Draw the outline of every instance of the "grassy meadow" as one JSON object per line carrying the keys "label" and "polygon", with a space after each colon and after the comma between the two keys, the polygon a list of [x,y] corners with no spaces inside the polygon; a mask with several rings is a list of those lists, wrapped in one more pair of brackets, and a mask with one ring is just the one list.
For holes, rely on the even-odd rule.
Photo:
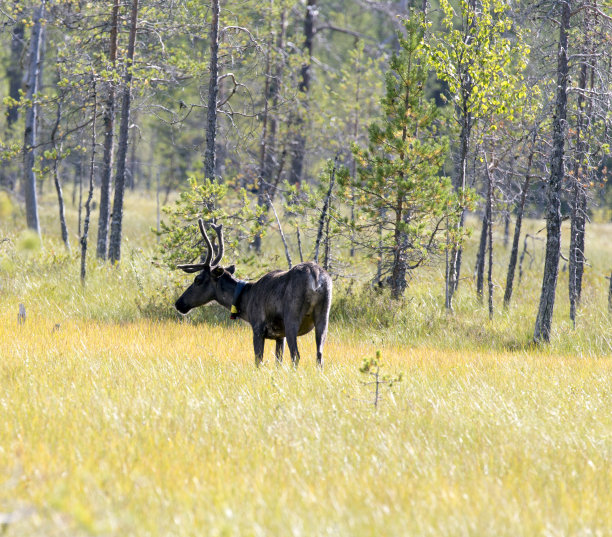
{"label": "grassy meadow", "polygon": [[[0,202],[0,261],[0,535],[242,536],[277,535],[475,535],[611,535],[612,523],[612,322],[607,310],[607,280],[612,264],[612,224],[593,223],[588,231],[584,298],[575,330],[568,321],[567,272],[561,272],[551,345],[535,349],[530,343],[540,286],[543,240],[530,245],[535,261],[525,271],[509,311],[500,309],[508,253],[496,234],[495,317],[489,321],[487,308],[475,299],[472,278],[463,280],[452,316],[443,312],[442,275],[436,266],[418,273],[411,282],[405,300],[392,306],[385,296],[368,290],[364,264],[345,269],[357,279],[337,279],[323,372],[315,368],[313,335],[301,338],[302,361],[297,372],[290,367],[287,351],[283,367],[275,367],[269,342],[263,367],[254,369],[250,328],[228,321],[226,313],[211,305],[183,319],[172,311],[172,301],[193,278],[153,266],[155,202],[134,193],[127,200],[123,259],[120,267],[105,267],[89,259],[87,286],[81,287],[77,253],[66,254],[59,240],[53,198],[43,199],[44,248],[39,250],[24,230],[20,212]],[[402,374],[402,381],[381,389],[383,397],[375,409],[373,387],[359,370],[362,360],[379,351],[388,374]],[[270,234],[261,266],[283,265],[277,237]],[[467,244],[465,273],[471,277],[475,237]],[[69,226],[76,231],[76,211],[69,206]],[[26,323],[18,324],[19,303],[26,307]],[[530,234],[543,227],[540,222],[527,222]]]}

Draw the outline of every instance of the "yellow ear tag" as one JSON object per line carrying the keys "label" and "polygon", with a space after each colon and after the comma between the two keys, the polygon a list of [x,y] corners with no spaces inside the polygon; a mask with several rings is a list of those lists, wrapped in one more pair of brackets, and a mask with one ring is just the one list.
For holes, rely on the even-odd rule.
{"label": "yellow ear tag", "polygon": [[239,313],[238,312],[238,311],[235,305],[232,305],[231,308],[230,313],[235,314]]}

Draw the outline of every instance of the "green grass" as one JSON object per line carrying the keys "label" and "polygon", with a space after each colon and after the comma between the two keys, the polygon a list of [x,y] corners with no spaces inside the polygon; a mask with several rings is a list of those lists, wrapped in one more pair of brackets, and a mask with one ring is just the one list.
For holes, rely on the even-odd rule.
{"label": "green grass", "polygon": [[[612,248],[609,223],[589,227],[584,297],[575,331],[567,319],[567,273],[561,272],[552,343],[536,349],[530,345],[539,289],[543,245],[537,244],[536,261],[526,273],[508,312],[500,308],[508,251],[496,246],[496,315],[490,322],[486,307],[477,302],[470,277],[462,281],[453,315],[443,312],[441,273],[436,266],[415,275],[404,301],[396,303],[366,287],[367,275],[358,264],[355,284],[338,279],[323,372],[315,368],[313,336],[301,338],[302,359],[299,370],[275,366],[270,343],[261,369],[254,368],[250,331],[246,325],[228,322],[226,312],[212,306],[182,320],[172,310],[172,301],[191,278],[151,265],[155,207],[145,196],[129,196],[122,264],[112,268],[89,259],[87,286],[79,284],[77,254],[67,255],[57,240],[53,199],[43,199],[44,249],[38,250],[23,231],[19,215],[2,213],[0,255],[0,511],[15,518],[0,530],[1,535],[160,535],[349,535],[608,535],[612,527],[612,424],[611,323],[605,300]],[[372,389],[359,369],[362,360],[379,350],[387,373],[403,373],[402,381],[382,390],[383,399],[375,410]],[[262,266],[274,262],[277,238],[270,235]],[[465,273],[471,275],[474,239],[467,245]],[[18,303],[26,305],[26,324],[17,323]],[[76,229],[75,211],[69,206],[70,229]],[[528,222],[532,233],[542,225]]]}

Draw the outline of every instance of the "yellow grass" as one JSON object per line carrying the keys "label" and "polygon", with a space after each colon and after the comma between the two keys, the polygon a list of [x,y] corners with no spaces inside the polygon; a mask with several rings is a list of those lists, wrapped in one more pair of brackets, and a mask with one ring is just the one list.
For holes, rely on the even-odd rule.
{"label": "yellow grass", "polygon": [[517,354],[440,352],[436,350],[381,347],[387,372],[404,371],[404,381],[386,390],[377,410],[372,406],[372,388],[362,385],[358,364],[377,349],[364,341],[343,342],[332,330],[323,373],[314,366],[312,337],[303,338],[303,359],[298,371],[274,365],[270,347],[263,368],[254,369],[249,331],[245,328],[141,321],[115,324],[67,320],[58,328],[43,315],[34,312],[21,327],[5,310],[0,319],[2,349],[0,407],[4,416],[0,423],[0,510],[22,517],[8,526],[6,535],[606,535],[612,529],[612,430],[610,361]]}
{"label": "yellow grass", "polygon": [[[535,257],[507,312],[500,308],[508,252],[496,234],[495,294],[496,310],[493,322],[475,298],[470,278],[475,240],[466,245],[466,279],[458,292],[454,315],[443,312],[441,273],[435,268],[417,272],[402,303],[390,303],[385,295],[363,294],[359,283],[347,294],[346,283],[338,280],[323,372],[315,367],[313,334],[301,338],[302,359],[299,370],[275,366],[269,342],[263,367],[254,368],[250,329],[205,310],[182,320],[172,318],[171,301],[191,278],[150,266],[155,203],[145,197],[128,195],[122,265],[113,269],[89,259],[87,285],[83,290],[78,279],[78,254],[66,255],[58,242],[53,198],[43,201],[44,250],[35,252],[17,214],[0,222],[0,261],[0,536],[96,535],[111,536],[235,536],[528,535],[612,535],[612,323],[605,300],[612,248],[611,224],[593,224],[587,233],[589,264],[586,271],[584,295],[575,331],[567,319],[567,272],[561,272],[551,345],[536,349],[530,345],[541,279],[542,241],[532,246]],[[402,382],[383,388],[378,409],[373,406],[373,388],[358,370],[362,360],[380,350],[388,374],[404,373]],[[17,324],[18,303],[26,305],[26,324]],[[75,248],[76,209],[68,207]],[[534,234],[542,223],[527,222],[527,231]],[[355,269],[362,283],[368,277],[359,267]]]}

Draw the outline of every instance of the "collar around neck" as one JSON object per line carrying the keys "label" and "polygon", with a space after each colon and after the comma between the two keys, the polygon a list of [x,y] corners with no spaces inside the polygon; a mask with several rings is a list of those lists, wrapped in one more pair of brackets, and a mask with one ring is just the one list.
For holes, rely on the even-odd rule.
{"label": "collar around neck", "polygon": [[239,280],[234,291],[230,312],[230,319],[235,320],[238,316],[240,312],[238,305],[239,300],[243,290],[246,285],[246,281]]}

